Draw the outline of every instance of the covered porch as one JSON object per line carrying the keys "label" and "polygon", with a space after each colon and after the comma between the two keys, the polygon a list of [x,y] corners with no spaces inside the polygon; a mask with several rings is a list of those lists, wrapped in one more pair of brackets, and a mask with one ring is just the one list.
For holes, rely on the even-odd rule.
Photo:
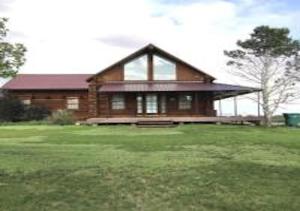
{"label": "covered porch", "polygon": [[218,117],[214,105],[214,101],[259,91],[258,89],[247,87],[236,86],[224,84],[208,83],[189,81],[184,81],[164,82],[166,81],[152,82],[112,82],[102,84],[98,89],[98,115],[88,120],[89,123],[109,124],[120,123],[135,123],[143,121],[169,121],[178,123],[183,122],[226,122],[230,121],[241,122],[252,122],[259,120],[253,117],[246,119],[242,119],[242,117]]}

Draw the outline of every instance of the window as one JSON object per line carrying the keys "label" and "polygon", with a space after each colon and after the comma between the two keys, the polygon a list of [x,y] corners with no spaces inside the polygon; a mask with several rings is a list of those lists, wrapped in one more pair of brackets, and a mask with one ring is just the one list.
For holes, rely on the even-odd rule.
{"label": "window", "polygon": [[176,80],[176,64],[172,62],[155,55],[153,57],[153,76],[154,80]]}
{"label": "window", "polygon": [[154,114],[158,112],[158,110],[157,95],[155,94],[147,94],[146,97],[146,113],[150,114]]}
{"label": "window", "polygon": [[145,55],[135,59],[128,63],[124,65],[124,80],[147,80],[148,72],[148,57],[149,56]]}
{"label": "window", "polygon": [[124,95],[120,94],[116,94],[112,96],[112,109],[115,110],[120,110],[125,109],[125,104]]}
{"label": "window", "polygon": [[190,109],[191,109],[192,105],[192,95],[188,94],[182,94],[180,95],[179,96],[179,109],[185,110]]}
{"label": "window", "polygon": [[79,108],[79,98],[77,97],[67,97],[67,109],[74,110],[78,110]]}
{"label": "window", "polygon": [[142,114],[143,112],[143,99],[142,95],[138,95],[137,98],[137,112],[138,114]]}
{"label": "window", "polygon": [[22,102],[24,105],[31,105],[31,99],[23,99]]}
{"label": "window", "polygon": [[163,114],[167,113],[166,112],[166,95],[164,94],[165,95],[161,95],[160,98],[160,112]]}

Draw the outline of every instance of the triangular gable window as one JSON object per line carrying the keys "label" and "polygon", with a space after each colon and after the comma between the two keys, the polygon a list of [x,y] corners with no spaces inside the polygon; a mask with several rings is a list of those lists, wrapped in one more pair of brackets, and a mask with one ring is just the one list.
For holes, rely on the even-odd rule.
{"label": "triangular gable window", "polygon": [[143,55],[129,62],[124,65],[124,80],[147,80],[148,76],[148,57],[147,55]]}
{"label": "triangular gable window", "polygon": [[176,65],[175,63],[163,58],[159,56],[154,55],[153,58],[153,79],[156,80],[176,80]]}

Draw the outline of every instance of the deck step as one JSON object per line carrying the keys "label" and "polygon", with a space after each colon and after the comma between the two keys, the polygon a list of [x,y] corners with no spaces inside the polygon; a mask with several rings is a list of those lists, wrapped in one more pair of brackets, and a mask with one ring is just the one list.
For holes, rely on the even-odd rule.
{"label": "deck step", "polygon": [[161,121],[147,120],[140,120],[142,121],[137,121],[136,125],[138,126],[136,127],[145,127],[149,128],[152,127],[150,128],[159,127],[172,127],[176,126],[173,121],[169,120],[165,121]]}

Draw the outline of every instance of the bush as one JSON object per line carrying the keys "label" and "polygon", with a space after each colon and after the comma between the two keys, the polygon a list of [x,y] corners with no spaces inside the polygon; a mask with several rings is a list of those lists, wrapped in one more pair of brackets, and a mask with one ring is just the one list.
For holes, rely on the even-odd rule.
{"label": "bush", "polygon": [[15,98],[8,96],[4,96],[4,97],[0,99],[0,122],[15,122],[20,121],[24,118],[23,117],[25,110],[25,105],[19,100]]}
{"label": "bush", "polygon": [[23,120],[26,121],[37,121],[46,119],[51,113],[47,108],[39,106],[27,106],[24,113]]}
{"label": "bush", "polygon": [[0,126],[36,126],[45,125],[49,125],[49,122],[45,120],[41,120],[37,121],[33,120],[34,121],[27,121],[11,122],[0,122]]}
{"label": "bush", "polygon": [[75,123],[75,120],[72,112],[67,110],[60,110],[53,112],[51,116],[48,119],[49,123],[53,124],[64,125],[70,125]]}
{"label": "bush", "polygon": [[0,122],[9,122],[30,121],[37,121],[45,119],[46,117],[50,115],[50,111],[46,108],[38,106],[25,105],[18,99],[8,95],[5,95],[4,97],[0,99]]}

